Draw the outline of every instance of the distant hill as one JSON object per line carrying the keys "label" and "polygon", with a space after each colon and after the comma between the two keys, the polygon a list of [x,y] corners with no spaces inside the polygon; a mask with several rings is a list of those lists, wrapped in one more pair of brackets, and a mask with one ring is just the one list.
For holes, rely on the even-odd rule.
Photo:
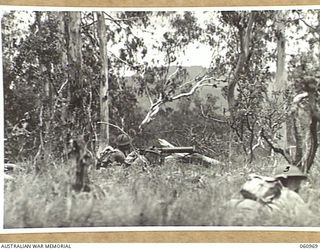
{"label": "distant hill", "polygon": [[[210,94],[217,97],[217,106],[222,107],[217,111],[223,112],[224,108],[228,107],[227,106],[227,102],[223,96],[222,97],[221,88],[223,86],[216,88],[214,88],[210,86],[205,86],[207,87],[200,88],[198,91],[199,97],[204,100],[205,100],[208,94]],[[202,75],[207,71],[207,69],[201,66],[190,66],[185,68],[190,76],[185,81],[189,81],[196,78],[197,76]],[[138,99],[139,106],[144,109],[148,109],[150,107],[150,103],[147,97],[143,96]],[[178,102],[179,101],[175,102],[174,102],[166,104],[167,107],[175,108]],[[128,77],[127,82],[128,85],[134,84],[133,77]],[[171,66],[169,70],[169,74],[173,73],[177,68],[176,66]]]}

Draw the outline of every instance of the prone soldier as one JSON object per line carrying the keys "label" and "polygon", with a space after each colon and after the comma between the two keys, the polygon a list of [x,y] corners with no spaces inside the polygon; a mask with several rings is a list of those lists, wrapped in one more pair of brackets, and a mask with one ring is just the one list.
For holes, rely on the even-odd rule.
{"label": "prone soldier", "polygon": [[314,216],[308,206],[300,196],[298,193],[301,186],[302,181],[306,180],[307,176],[300,171],[296,166],[289,165],[276,168],[274,177],[266,177],[255,175],[250,176],[250,178],[243,186],[240,192],[243,197],[240,199],[233,199],[227,203],[227,210],[230,216],[241,224],[251,224],[258,218],[264,215],[273,217],[277,214],[277,218],[281,218],[285,221],[291,221],[301,225],[307,223],[307,219],[313,220]]}
{"label": "prone soldier", "polygon": [[121,165],[121,164],[125,163],[126,158],[129,153],[132,140],[128,135],[122,134],[116,138],[116,148],[114,148],[108,145],[100,154],[98,158],[97,169],[99,169],[102,167],[106,167],[110,164],[113,163]]}

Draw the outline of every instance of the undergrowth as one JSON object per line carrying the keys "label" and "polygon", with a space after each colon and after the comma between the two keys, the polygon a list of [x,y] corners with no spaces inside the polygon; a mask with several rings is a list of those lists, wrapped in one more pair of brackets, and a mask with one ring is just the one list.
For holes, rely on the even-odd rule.
{"label": "undergrowth", "polygon": [[[142,226],[227,226],[244,225],[267,226],[320,226],[320,221],[314,219],[310,222],[301,223],[284,217],[274,217],[257,216],[253,221],[246,218],[235,218],[234,213],[227,213],[225,204],[231,199],[240,197],[239,192],[241,186],[245,181],[249,173],[255,173],[263,175],[271,175],[275,164],[271,164],[269,158],[254,164],[232,164],[207,168],[199,165],[176,163],[168,163],[145,170],[138,165],[125,168],[116,165],[100,170],[90,169],[90,178],[92,191],[88,193],[75,193],[71,188],[74,177],[68,163],[54,162],[47,166],[43,166],[44,170],[41,174],[35,174],[30,163],[26,162],[19,164],[22,169],[13,173],[14,180],[5,180],[4,211],[4,228],[11,228],[81,227]],[[314,168],[307,183],[302,188],[301,195],[315,215],[320,215],[320,208],[319,204],[320,192],[319,170]]]}

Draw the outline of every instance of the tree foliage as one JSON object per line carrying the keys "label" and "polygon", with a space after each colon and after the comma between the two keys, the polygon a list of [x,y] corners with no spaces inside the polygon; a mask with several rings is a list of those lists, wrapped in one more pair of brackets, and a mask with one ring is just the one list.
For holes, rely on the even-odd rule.
{"label": "tree foliage", "polygon": [[[128,132],[140,147],[155,143],[155,139],[163,137],[178,145],[195,145],[206,155],[226,157],[238,152],[244,153],[249,161],[255,160],[255,150],[260,147],[267,153],[272,149],[281,152],[292,163],[304,165],[300,146],[302,134],[317,132],[318,110],[318,79],[316,75],[319,63],[319,11],[286,11],[285,18],[278,18],[278,11],[221,11],[197,13],[192,11],[176,12],[152,12],[116,11],[100,13],[100,26],[95,12],[7,12],[2,19],[5,118],[6,156],[17,161],[27,157],[35,157],[42,150],[49,156],[65,156],[66,142],[71,137],[83,135],[90,150],[95,151],[102,135],[99,122],[105,120],[101,115],[101,100],[108,99],[109,123],[116,126],[110,128],[110,144],[120,132],[116,127]],[[297,145],[294,154],[287,153],[288,149],[279,149],[277,143],[283,135],[280,130],[284,123],[292,118],[295,96],[307,92],[309,97],[303,99],[304,109],[309,111],[311,124],[293,121],[296,127],[292,139]],[[279,23],[285,27],[288,46],[298,45],[296,49],[286,53],[288,73],[289,88],[279,91],[270,91],[276,77],[277,45],[279,38]],[[188,49],[195,44],[199,46],[210,46],[212,61],[208,69],[193,73],[180,61],[180,57],[189,53]],[[100,84],[107,81],[109,87],[107,93],[101,93]],[[313,157],[317,149],[309,149]],[[311,156],[306,166],[310,170]],[[106,28],[101,29],[101,19]],[[104,40],[105,50],[100,49]],[[23,29],[18,22],[24,22]],[[21,21],[23,15],[28,17]]]}

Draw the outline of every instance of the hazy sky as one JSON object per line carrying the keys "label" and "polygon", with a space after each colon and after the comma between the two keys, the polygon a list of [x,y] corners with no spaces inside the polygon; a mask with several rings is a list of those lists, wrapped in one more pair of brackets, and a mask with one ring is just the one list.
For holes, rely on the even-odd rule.
{"label": "hazy sky", "polygon": [[[146,42],[148,49],[148,53],[145,59],[147,61],[151,61],[151,59],[156,58],[160,60],[158,61],[163,61],[162,55],[156,50],[152,49],[152,45],[159,45],[163,40],[163,34],[168,31],[168,26],[166,18],[160,23],[159,18],[154,22],[158,22],[156,30],[152,27],[147,30],[142,29],[141,31],[136,30],[132,32],[138,36],[142,36]],[[209,67],[212,53],[210,47],[202,44],[190,44],[184,53],[180,53],[177,63],[182,64],[186,66],[193,66],[195,65],[200,66]],[[31,10],[29,11],[20,11],[17,19],[18,27],[22,30],[28,30],[29,25],[33,20],[33,15]],[[116,44],[109,43],[109,50],[116,55],[119,55],[119,48],[123,47],[120,43]],[[197,12],[197,17],[200,23],[205,23],[205,20],[209,19],[208,15],[204,15],[203,12]],[[154,34],[152,35],[150,34],[151,30]],[[1,18],[2,16],[4,12],[1,12]]]}
{"label": "hazy sky", "polygon": [[[158,17],[154,16],[150,18],[151,26],[144,28],[139,26],[132,29],[132,33],[138,37],[143,37],[146,47],[147,45],[148,52],[145,58],[141,59],[138,54],[136,60],[142,63],[145,61],[150,63],[153,59],[155,62],[155,64],[161,65],[165,64],[164,59],[165,54],[160,52],[152,47],[155,46],[160,47],[162,42],[165,41],[163,34],[171,30],[169,22],[170,18],[177,16],[172,11],[172,15],[164,17]],[[177,58],[177,61],[173,63],[173,65],[177,64],[187,66],[198,66],[209,67],[212,57],[212,52],[210,46],[198,43],[193,43],[186,48],[185,53],[181,52],[176,54]],[[109,44],[109,50],[118,56],[119,54],[120,48],[125,48],[124,43],[120,41],[119,43]],[[196,15],[199,19],[199,24],[203,25],[205,21],[210,19],[210,15],[203,12],[196,12]],[[178,12],[179,14],[183,14],[183,12]]]}
{"label": "hazy sky", "polygon": [[[150,62],[153,59],[159,60],[159,64],[163,64],[164,55],[152,48],[154,45],[159,46],[163,40],[163,34],[170,29],[168,20],[173,17],[173,15],[165,18],[156,17],[151,20],[156,26],[156,28],[151,26],[146,28],[137,27],[132,31],[135,35],[143,37],[148,48],[148,53],[144,59],[137,58],[140,63],[144,61]],[[209,67],[212,57],[213,52],[209,46],[198,43],[189,45],[185,52],[177,55],[178,58],[176,63],[187,66],[198,66]],[[287,54],[296,54],[309,48],[306,41],[297,39],[301,34],[294,33],[288,29],[286,30],[287,42]],[[199,24],[203,26],[207,23],[216,23],[215,15],[212,15],[213,12],[195,11],[195,14],[198,19]],[[29,12],[20,12],[18,21],[20,29],[28,29],[29,24],[32,19],[31,9]],[[126,41],[115,43],[116,44],[109,43],[109,51],[118,56],[120,49],[124,47],[123,45]],[[275,49],[276,44],[270,44],[269,50]],[[305,26],[300,33],[307,32],[307,28]],[[183,11],[180,11],[179,14],[183,14]],[[219,53],[223,53],[221,50]]]}

